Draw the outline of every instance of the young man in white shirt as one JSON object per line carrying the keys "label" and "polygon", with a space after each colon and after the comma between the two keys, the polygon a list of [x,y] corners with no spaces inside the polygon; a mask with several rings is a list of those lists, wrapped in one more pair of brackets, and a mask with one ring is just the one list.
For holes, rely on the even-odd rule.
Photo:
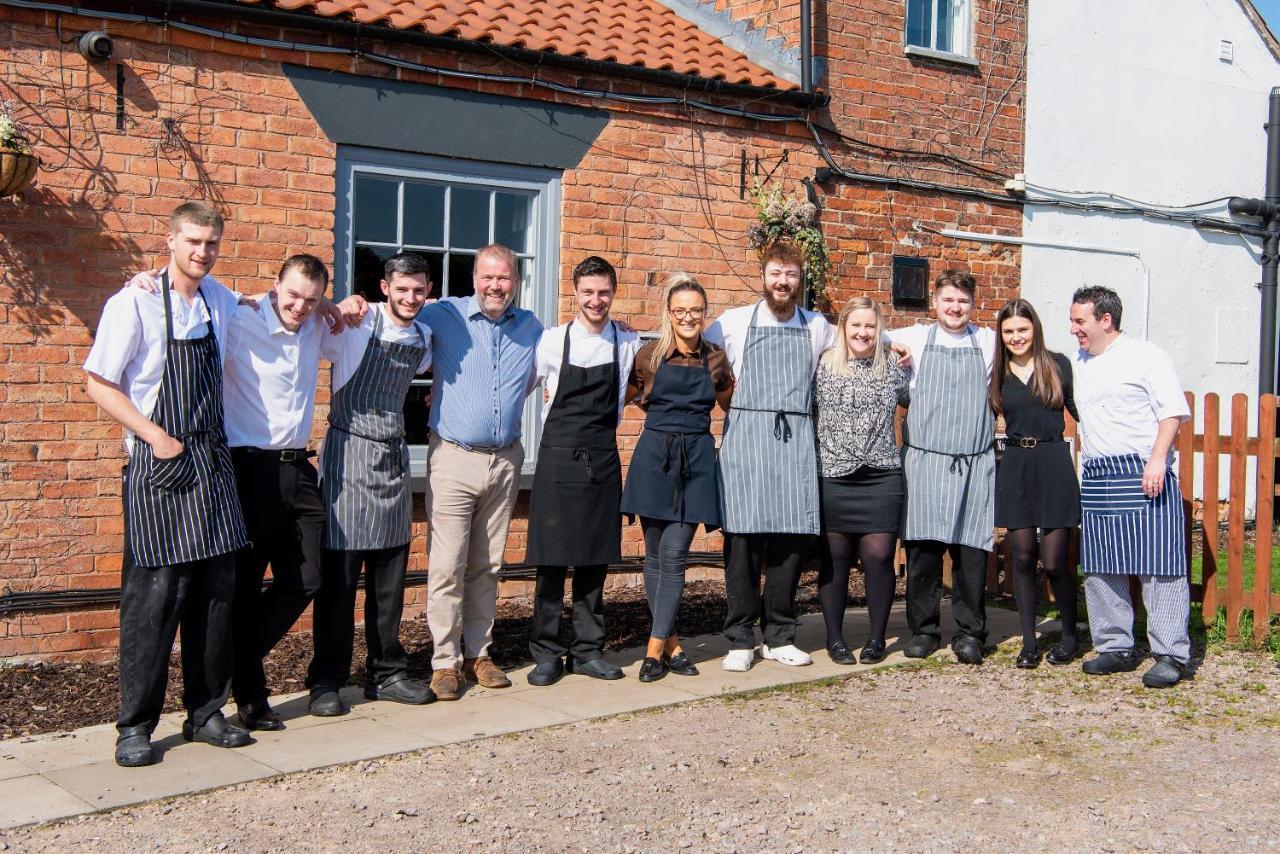
{"label": "young man in white shirt", "polygon": [[1147,616],[1148,639],[1156,662],[1141,678],[1146,687],[1167,688],[1179,682],[1190,659],[1188,574],[1183,505],[1178,479],[1173,470],[1173,446],[1182,422],[1191,416],[1171,358],[1154,344],[1129,338],[1121,332],[1122,303],[1110,288],[1093,286],[1076,290],[1070,310],[1071,330],[1081,346],[1074,363],[1075,399],[1081,420],[1082,454],[1082,512],[1081,560],[1092,640],[1098,656],[1082,664],[1085,673],[1100,675],[1131,671],[1141,662],[1134,649],[1132,606],[1129,591],[1129,576],[1139,577]]}

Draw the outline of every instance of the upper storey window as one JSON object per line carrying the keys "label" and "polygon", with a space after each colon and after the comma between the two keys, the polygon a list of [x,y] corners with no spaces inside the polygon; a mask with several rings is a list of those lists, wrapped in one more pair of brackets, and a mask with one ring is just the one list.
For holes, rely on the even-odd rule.
{"label": "upper storey window", "polygon": [[971,0],[906,0],[905,44],[908,54],[944,55],[948,58],[969,57],[971,52],[970,36],[971,26]]}

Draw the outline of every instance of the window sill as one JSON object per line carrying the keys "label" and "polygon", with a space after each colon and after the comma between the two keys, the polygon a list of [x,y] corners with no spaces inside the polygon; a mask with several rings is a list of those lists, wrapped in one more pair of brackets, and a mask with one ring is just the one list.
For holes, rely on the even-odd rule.
{"label": "window sill", "polygon": [[904,52],[906,56],[940,61],[970,68],[977,68],[979,64],[975,58],[965,55],[931,49],[914,45],[905,45]]}

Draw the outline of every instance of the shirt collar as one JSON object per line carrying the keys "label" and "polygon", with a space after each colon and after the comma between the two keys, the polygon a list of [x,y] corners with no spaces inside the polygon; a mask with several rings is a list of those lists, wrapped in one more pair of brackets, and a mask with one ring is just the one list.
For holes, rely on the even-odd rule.
{"label": "shirt collar", "polygon": [[[469,320],[479,315],[489,319],[482,311],[479,301],[473,293],[467,298],[466,309],[466,315]],[[514,301],[508,305],[501,316],[494,322],[499,323],[513,315],[516,307]]]}
{"label": "shirt collar", "polygon": [[269,334],[274,336],[278,334],[293,335],[298,334],[284,327],[278,315],[276,307],[272,303],[269,295],[265,300],[266,305],[260,305],[259,309],[262,314]]}
{"label": "shirt collar", "polygon": [[[705,354],[709,349],[709,345],[705,335],[700,337],[699,347],[691,356],[699,357]],[[670,359],[671,357],[680,352],[677,342],[673,340],[666,350],[663,356],[664,360]]]}

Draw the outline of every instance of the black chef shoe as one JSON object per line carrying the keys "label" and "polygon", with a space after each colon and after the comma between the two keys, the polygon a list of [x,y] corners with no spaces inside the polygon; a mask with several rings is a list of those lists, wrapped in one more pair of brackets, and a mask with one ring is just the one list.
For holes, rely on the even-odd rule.
{"label": "black chef shoe", "polygon": [[246,746],[254,741],[249,732],[229,723],[221,712],[216,712],[201,726],[195,727],[190,719],[183,722],[182,737],[188,741],[197,741],[207,743],[217,747],[230,748]]}
{"label": "black chef shoe", "polygon": [[841,640],[833,644],[828,645],[827,650],[829,657],[833,663],[841,665],[852,665],[856,663],[856,659],[849,646],[845,641]]}
{"label": "black chef shoe", "polygon": [[566,674],[561,658],[557,657],[548,661],[539,662],[527,677],[528,683],[533,686],[544,687],[552,685],[559,681]]}
{"label": "black chef shoe", "polygon": [[154,764],[155,756],[150,740],[151,729],[147,724],[129,728],[119,732],[115,750],[115,763],[122,767],[141,767]]}
{"label": "black chef shoe", "polygon": [[566,660],[566,671],[604,680],[615,680],[625,678],[622,669],[601,657],[597,657],[585,660],[578,660],[569,655]]}
{"label": "black chef shoe", "polygon": [[869,639],[861,651],[859,657],[860,664],[868,664],[877,663],[883,660],[886,654],[886,645],[884,639]]}
{"label": "black chef shoe", "polygon": [[1139,660],[1133,649],[1116,652],[1102,652],[1096,657],[1083,663],[1082,668],[1083,672],[1090,675],[1107,675],[1122,672],[1131,672],[1137,668]]}
{"label": "black chef shoe", "polygon": [[682,650],[673,656],[664,656],[662,662],[671,673],[683,676],[695,676],[699,675],[698,669]]}
{"label": "black chef shoe", "polygon": [[983,660],[983,653],[981,641],[969,635],[958,635],[952,639],[951,647],[957,658],[963,664],[980,665]]}
{"label": "black chef shoe", "polygon": [[1078,645],[1067,646],[1060,643],[1054,645],[1052,649],[1046,654],[1045,659],[1049,664],[1057,666],[1062,666],[1070,663],[1078,657],[1080,652]]}
{"label": "black chef shoe", "polygon": [[1041,657],[1038,645],[1026,645],[1024,644],[1016,659],[1016,667],[1020,669],[1037,669],[1040,663]]}
{"label": "black chef shoe", "polygon": [[336,688],[315,688],[310,692],[309,713],[314,716],[325,717],[333,717],[345,715],[349,712],[349,708]]}
{"label": "black chef shoe", "polygon": [[669,671],[667,666],[664,661],[651,657],[646,657],[643,661],[638,676],[638,681],[646,683],[657,681],[665,677]]}
{"label": "black chef shoe", "polygon": [[366,683],[363,694],[367,699],[388,701],[412,705],[423,705],[436,700],[436,695],[427,684],[419,680],[411,679],[405,674],[398,674],[387,678],[378,683]]}
{"label": "black chef shoe", "polygon": [[913,636],[904,647],[903,653],[908,658],[926,658],[938,649],[940,645],[939,637],[924,634]]}
{"label": "black chef shoe", "polygon": [[265,731],[277,731],[286,729],[283,721],[266,700],[258,703],[247,703],[238,707],[238,718],[245,729],[252,731],[256,730]]}
{"label": "black chef shoe", "polygon": [[1182,678],[1185,671],[1185,665],[1170,656],[1160,655],[1156,657],[1156,664],[1142,676],[1142,681],[1145,686],[1151,688],[1165,688],[1175,686]]}

